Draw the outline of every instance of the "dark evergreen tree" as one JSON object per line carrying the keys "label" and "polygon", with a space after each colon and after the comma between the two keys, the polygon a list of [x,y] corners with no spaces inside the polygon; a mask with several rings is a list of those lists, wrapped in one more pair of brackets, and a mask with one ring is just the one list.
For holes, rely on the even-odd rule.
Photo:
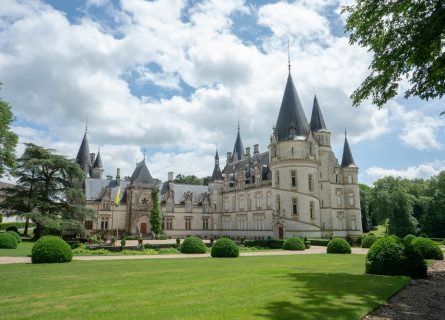
{"label": "dark evergreen tree", "polygon": [[151,194],[152,200],[152,207],[150,219],[151,227],[154,236],[161,234],[162,228],[162,223],[160,214],[159,193],[159,189],[154,189]]}

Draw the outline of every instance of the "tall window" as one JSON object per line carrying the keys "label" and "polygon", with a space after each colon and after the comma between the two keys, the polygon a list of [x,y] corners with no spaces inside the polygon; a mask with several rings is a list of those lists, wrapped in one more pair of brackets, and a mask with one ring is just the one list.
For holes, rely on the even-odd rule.
{"label": "tall window", "polygon": [[337,201],[337,205],[340,206],[342,205],[342,192],[341,190],[337,190],[336,193]]}
{"label": "tall window", "polygon": [[310,214],[310,219],[314,219],[315,218],[314,211],[315,204],[314,201],[310,201],[310,206],[309,210]]}
{"label": "tall window", "polygon": [[253,217],[254,226],[254,230],[264,230],[264,221],[265,217],[264,214],[254,214]]}
{"label": "tall window", "polygon": [[209,219],[208,217],[204,217],[202,220],[203,224],[203,230],[208,230],[209,228]]}
{"label": "tall window", "polygon": [[223,219],[222,223],[222,227],[224,230],[228,230],[230,229],[230,225],[231,217],[230,215],[226,215],[222,217]]}
{"label": "tall window", "polygon": [[297,198],[292,198],[292,214],[294,215],[298,215],[298,202]]}
{"label": "tall window", "polygon": [[256,208],[262,208],[262,194],[256,194]]}
{"label": "tall window", "polygon": [[187,230],[191,230],[191,225],[192,217],[188,216],[186,216],[185,219],[185,229]]}
{"label": "tall window", "polygon": [[172,230],[173,228],[173,217],[166,217],[165,220],[165,227],[164,225],[165,230]]}
{"label": "tall window", "polygon": [[280,195],[278,195],[276,196],[277,212],[279,213],[281,210]]}
{"label": "tall window", "polygon": [[349,175],[347,176],[348,184],[352,184],[353,183],[353,179],[352,175]]}
{"label": "tall window", "polygon": [[309,191],[314,191],[313,180],[313,176],[314,175],[310,174],[308,176],[308,185]]}
{"label": "tall window", "polygon": [[101,230],[107,230],[109,225],[109,219],[108,217],[104,217],[102,218],[101,219]]}
{"label": "tall window", "polygon": [[276,185],[279,185],[280,183],[279,170],[276,170]]}
{"label": "tall window", "polygon": [[349,206],[354,206],[355,199],[354,198],[354,194],[353,192],[349,192],[348,195],[348,202]]}
{"label": "tall window", "polygon": [[271,194],[269,193],[267,193],[266,198],[266,204],[268,208],[270,208],[272,204],[271,203]]}
{"label": "tall window", "polygon": [[291,170],[291,185],[292,187],[296,187],[297,185],[296,171],[295,170]]}
{"label": "tall window", "polygon": [[84,226],[85,224],[85,229],[88,230],[92,230],[93,228],[93,221],[85,221]]}
{"label": "tall window", "polygon": [[247,216],[244,214],[240,215],[238,215],[236,216],[237,222],[237,229],[240,230],[246,230],[247,228]]}

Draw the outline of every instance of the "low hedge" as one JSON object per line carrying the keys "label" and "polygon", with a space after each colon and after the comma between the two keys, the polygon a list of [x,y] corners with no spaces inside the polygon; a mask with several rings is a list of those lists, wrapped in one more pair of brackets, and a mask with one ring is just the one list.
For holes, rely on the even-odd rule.
{"label": "low hedge", "polygon": [[411,243],[411,245],[414,249],[419,251],[423,258],[426,259],[443,260],[444,256],[442,251],[438,244],[431,240],[431,239],[420,237],[416,237],[418,238],[413,239]]}
{"label": "low hedge", "polygon": [[44,236],[38,240],[35,244],[32,249],[32,263],[59,263],[70,262],[72,259],[72,251],[70,247],[64,240],[59,237],[55,236]]}
{"label": "low hedge", "polygon": [[282,247],[283,250],[287,250],[300,251],[305,250],[305,244],[301,238],[296,237],[292,237],[285,240]]}
{"label": "low hedge", "polygon": [[284,240],[274,239],[267,239],[263,240],[245,240],[243,244],[247,247],[262,247],[272,249],[279,249],[283,248]]}
{"label": "low hedge", "polygon": [[[0,230],[7,230],[9,227],[14,226],[17,228],[24,228],[26,223],[24,222],[7,222],[3,223],[0,223]],[[33,223],[29,223],[29,228],[34,227],[35,227],[35,224]]]}
{"label": "low hedge", "polygon": [[197,237],[193,236],[188,236],[190,237],[186,237],[180,247],[180,251],[183,253],[192,254],[197,254],[206,253],[207,249],[207,247],[201,239]]}
{"label": "low hedge", "polygon": [[318,246],[327,246],[330,240],[328,239],[307,239],[309,240],[311,245]]}
{"label": "low hedge", "polygon": [[0,248],[11,249],[16,249],[17,247],[17,241],[15,237],[9,232],[4,232],[6,233],[0,233]]}
{"label": "low hedge", "polygon": [[331,240],[330,240],[327,246],[327,253],[346,254],[350,254],[351,252],[351,248],[349,244],[346,240],[339,238],[335,238]]}
{"label": "low hedge", "polygon": [[369,248],[371,247],[373,243],[375,243],[378,239],[375,235],[371,234],[364,237],[361,243],[361,247],[364,248]]}
{"label": "low hedge", "polygon": [[427,276],[427,267],[420,253],[410,245],[395,237],[386,237],[377,240],[371,248],[370,248],[366,257],[366,273],[370,274],[387,275],[406,275],[414,277],[423,278]]}
{"label": "low hedge", "polygon": [[214,257],[238,257],[239,255],[239,248],[234,241],[231,240],[226,238],[219,238],[213,245],[211,251],[211,256]]}
{"label": "low hedge", "polygon": [[21,243],[22,242],[21,240],[21,236],[17,233],[13,231],[9,231],[5,232],[8,233],[15,237],[15,238],[17,242],[17,243]]}

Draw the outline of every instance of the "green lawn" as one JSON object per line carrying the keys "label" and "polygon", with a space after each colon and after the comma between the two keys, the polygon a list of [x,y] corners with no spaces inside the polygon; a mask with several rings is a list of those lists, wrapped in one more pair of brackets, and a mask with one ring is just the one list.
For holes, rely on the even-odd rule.
{"label": "green lawn", "polygon": [[26,241],[28,242],[24,242],[18,243],[17,249],[0,249],[0,256],[26,256],[31,255],[31,251],[34,244],[34,242],[30,242]]}
{"label": "green lawn", "polygon": [[3,320],[13,319],[248,319],[358,319],[386,300],[408,282],[409,278],[364,275],[364,255],[295,255],[284,256],[243,257],[235,259],[213,259],[209,258],[183,259],[72,262],[67,264],[38,265],[20,264],[0,266],[0,314]]}

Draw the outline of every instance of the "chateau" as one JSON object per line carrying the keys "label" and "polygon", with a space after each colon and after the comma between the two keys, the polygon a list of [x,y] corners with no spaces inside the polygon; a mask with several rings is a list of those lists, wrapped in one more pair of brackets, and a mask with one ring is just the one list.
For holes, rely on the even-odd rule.
{"label": "chateau", "polygon": [[[150,212],[152,205],[152,191],[156,189],[160,192],[160,206],[164,229],[167,235],[172,238],[194,235],[204,238],[226,236],[236,239],[243,237],[247,239],[284,238],[295,236],[315,238],[342,237],[357,237],[362,235],[361,214],[358,181],[358,168],[354,162],[346,135],[341,165],[332,151],[330,138],[331,132],[327,129],[316,95],[314,99],[311,118],[309,124],[303,110],[289,70],[287,81],[276,124],[272,131],[267,152],[259,153],[259,144],[244,149],[239,126],[233,151],[228,153],[225,167],[221,170],[217,151],[211,180],[208,186],[180,184],[173,182],[173,172],[168,173],[168,180],[163,183],[153,178],[144,160],[137,164],[130,179],[121,179],[119,168],[114,180],[104,179],[100,152],[90,154],[86,131],[76,159],[87,175],[84,187],[88,207],[96,211],[98,219],[84,221],[85,228],[90,232],[100,230],[117,231],[151,237]],[[114,205],[116,197],[120,203],[118,207]]]}

